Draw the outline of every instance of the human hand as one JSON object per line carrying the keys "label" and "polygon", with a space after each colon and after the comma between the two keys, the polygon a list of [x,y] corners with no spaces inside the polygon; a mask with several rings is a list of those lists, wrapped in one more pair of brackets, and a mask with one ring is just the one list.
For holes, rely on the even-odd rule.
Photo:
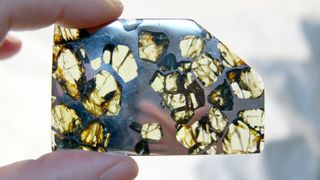
{"label": "human hand", "polygon": [[107,24],[111,22],[121,15],[123,8],[121,2],[117,0],[44,0],[0,0],[0,59],[4,59],[9,57],[18,52],[21,46],[21,42],[17,39],[7,34],[9,30],[29,30],[36,29],[48,26],[54,23],[57,23],[66,27],[81,28],[92,28]]}
{"label": "human hand", "polygon": [[[8,58],[18,52],[21,47],[21,42],[12,36],[6,34],[11,30],[26,30],[35,29],[47,26],[54,23],[60,24],[66,27],[81,28],[92,28],[109,23],[118,17],[121,13],[123,8],[120,2],[116,0],[37,0],[0,0],[0,59]],[[108,153],[104,153],[77,151],[59,151],[44,155],[36,160],[27,160],[14,163],[0,168],[0,175],[1,179],[8,179],[12,180],[21,179],[27,180],[40,179],[85,179],[110,179],[114,180],[119,179],[133,179],[137,174],[138,168],[134,160],[129,157]]]}

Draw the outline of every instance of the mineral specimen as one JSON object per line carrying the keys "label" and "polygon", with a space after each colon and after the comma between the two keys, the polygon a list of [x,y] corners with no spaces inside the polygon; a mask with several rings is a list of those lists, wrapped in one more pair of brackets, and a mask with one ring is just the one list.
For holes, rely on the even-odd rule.
{"label": "mineral specimen", "polygon": [[112,151],[132,155],[227,154],[260,153],[264,147],[264,112],[264,87],[261,77],[225,45],[192,20],[148,19],[126,20],[121,19],[113,22],[107,26],[96,31],[80,29],[67,28],[56,25],[54,33],[54,38],[52,72],[52,94],[51,98],[52,108],[52,150],[69,149],[76,149],[101,152]]}

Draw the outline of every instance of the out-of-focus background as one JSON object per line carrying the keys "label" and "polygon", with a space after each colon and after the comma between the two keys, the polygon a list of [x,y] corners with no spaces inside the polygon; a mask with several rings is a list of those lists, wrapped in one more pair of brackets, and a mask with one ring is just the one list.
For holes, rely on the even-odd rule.
{"label": "out-of-focus background", "polygon": [[[266,140],[265,151],[261,154],[252,155],[212,156],[203,156],[135,157],[140,168],[138,179],[182,179],[186,180],[201,179],[207,180],[218,179],[228,180],[239,179],[257,179],[262,180],[275,179],[320,180],[320,24],[320,0],[312,0],[218,0],[123,0],[125,8],[122,18],[166,17],[173,18],[192,18],[225,43],[235,52],[245,59],[263,77],[266,88]],[[23,159],[36,158],[45,153],[50,152],[50,129],[51,117],[50,113],[51,91],[51,53],[53,26],[33,32],[12,32],[23,40],[23,47],[21,53],[7,61],[0,61],[0,166]]]}

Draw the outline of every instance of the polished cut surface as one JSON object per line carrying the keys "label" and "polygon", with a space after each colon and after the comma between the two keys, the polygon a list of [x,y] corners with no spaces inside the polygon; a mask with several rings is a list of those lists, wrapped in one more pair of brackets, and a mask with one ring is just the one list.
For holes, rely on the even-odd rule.
{"label": "polished cut surface", "polygon": [[260,76],[252,69],[238,56],[229,50],[229,48],[192,20],[178,19],[138,19],[136,20],[118,20],[94,32],[82,29],[70,29],[59,26],[55,26],[53,54],[52,77],[52,150],[69,149],[77,149],[102,152],[110,151],[132,155],[167,155],[230,154],[260,153],[264,148],[264,85]]}

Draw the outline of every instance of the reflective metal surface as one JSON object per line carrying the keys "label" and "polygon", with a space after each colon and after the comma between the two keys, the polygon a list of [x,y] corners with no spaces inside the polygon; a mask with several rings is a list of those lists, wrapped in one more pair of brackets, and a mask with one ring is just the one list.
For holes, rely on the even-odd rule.
{"label": "reflective metal surface", "polygon": [[233,53],[221,42],[192,20],[174,19],[141,19],[137,20],[118,20],[109,25],[94,32],[86,30],[68,29],[57,26],[54,38],[52,92],[52,132],[53,136],[52,145],[53,150],[64,149],[78,149],[100,151],[111,151],[133,155],[171,155],[194,154],[224,154],[255,153],[262,152],[264,141],[264,86],[260,76],[247,65],[243,60]]}

